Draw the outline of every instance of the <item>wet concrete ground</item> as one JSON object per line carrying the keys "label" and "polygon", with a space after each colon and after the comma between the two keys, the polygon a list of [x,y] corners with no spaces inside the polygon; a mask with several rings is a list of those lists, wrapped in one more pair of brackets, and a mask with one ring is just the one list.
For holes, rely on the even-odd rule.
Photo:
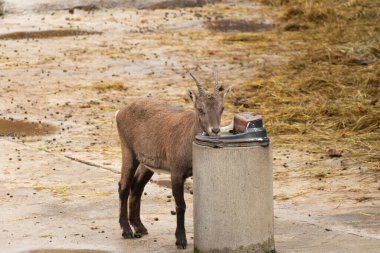
{"label": "wet concrete ground", "polygon": [[[49,252],[53,253],[118,252],[192,252],[193,242],[192,198],[191,194],[186,194],[187,207],[186,220],[186,227],[189,244],[187,250],[177,250],[174,244],[175,216],[170,213],[175,209],[170,190],[153,183],[148,183],[143,196],[142,208],[142,219],[149,231],[149,235],[140,239],[126,240],[122,238],[118,223],[118,207],[117,186],[118,174],[114,172],[76,162],[59,155],[50,153],[32,148],[24,144],[0,139],[0,147],[2,151],[0,155],[1,172],[0,207],[1,218],[0,223],[0,243],[2,247],[2,252]],[[287,218],[275,216],[275,230],[276,248],[278,253],[309,252],[343,252],[347,253],[366,252],[378,252],[380,240],[368,237],[354,235],[349,233],[336,231]]]}
{"label": "wet concrete ground", "polygon": [[[174,239],[175,223],[175,215],[171,215],[174,205],[169,189],[150,183],[146,188],[143,200],[144,211],[143,220],[149,229],[150,235],[138,240],[124,240],[121,236],[121,231],[118,224],[118,207],[117,182],[119,175],[116,173],[75,162],[62,156],[34,149],[22,144],[1,140],[0,145],[2,151],[0,155],[0,163],[8,166],[2,166],[0,198],[1,227],[0,236],[0,243],[2,247],[2,252],[18,252],[39,249],[83,249],[102,250],[106,252],[175,252]],[[190,209],[187,216],[187,230],[189,234],[189,240],[191,244],[192,222]],[[191,199],[188,194],[187,201],[191,203]]]}
{"label": "wet concrete ground", "polygon": [[[228,26],[228,30],[215,32],[220,20],[242,19],[250,22],[239,21],[244,29],[250,24],[268,24],[264,30],[248,30],[245,34],[265,33],[271,27],[270,15],[274,10],[242,1],[237,4],[225,4],[195,8],[168,10],[145,10],[125,9],[99,10],[92,12],[77,10],[72,14],[67,11],[49,11],[40,13],[8,14],[0,20],[0,119],[0,179],[2,186],[0,193],[0,242],[5,252],[27,252],[37,249],[64,249],[88,249],[110,252],[177,252],[174,246],[175,216],[170,213],[175,209],[170,190],[166,188],[168,175],[155,175],[153,179],[160,184],[148,183],[143,200],[142,217],[151,234],[139,240],[122,240],[118,222],[117,182],[120,165],[120,153],[116,128],[113,122],[114,112],[135,98],[151,97],[188,107],[185,98],[186,89],[195,86],[185,73],[190,69],[203,81],[212,82],[212,70],[217,66],[221,82],[236,88],[257,73],[259,66],[286,62],[286,53],[249,51],[242,43],[223,43],[226,33],[238,33],[235,23]],[[305,151],[274,147],[274,176],[276,243],[278,252],[377,252],[380,247],[379,180],[366,174],[370,168],[346,157],[336,158],[320,158],[326,154],[316,154]],[[184,252],[192,252],[192,196],[186,193],[189,249]],[[34,122],[27,132],[10,133],[5,124],[15,121]],[[224,123],[228,122],[234,109],[233,103],[227,102]],[[56,131],[46,136],[39,124],[53,125]],[[94,34],[77,34],[78,29]]]}

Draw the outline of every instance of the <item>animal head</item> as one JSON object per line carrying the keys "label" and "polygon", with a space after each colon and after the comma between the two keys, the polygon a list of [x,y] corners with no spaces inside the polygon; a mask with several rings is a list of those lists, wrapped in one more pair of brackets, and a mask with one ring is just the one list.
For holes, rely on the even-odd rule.
{"label": "animal head", "polygon": [[192,102],[193,102],[201,130],[207,134],[211,136],[219,135],[220,131],[221,115],[224,109],[224,98],[228,92],[223,90],[223,88],[219,85],[218,80],[217,73],[215,73],[215,80],[214,89],[213,93],[207,93],[198,80],[190,73],[196,84],[198,90],[198,94],[192,90],[188,90],[188,95]]}

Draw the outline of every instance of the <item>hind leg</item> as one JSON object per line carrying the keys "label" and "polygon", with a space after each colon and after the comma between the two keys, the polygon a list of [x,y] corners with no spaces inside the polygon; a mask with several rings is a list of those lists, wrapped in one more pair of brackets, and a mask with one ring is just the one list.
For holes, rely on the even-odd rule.
{"label": "hind leg", "polygon": [[122,141],[122,159],[121,178],[119,184],[120,211],[119,220],[120,225],[123,231],[121,235],[125,238],[133,238],[134,236],[128,220],[128,200],[129,194],[131,187],[132,181],[139,163],[134,157],[131,150],[125,145],[124,146]]}
{"label": "hind leg", "polygon": [[137,170],[133,180],[130,193],[131,195],[129,201],[129,219],[130,223],[134,229],[136,235],[143,235],[149,233],[145,227],[142,223],[140,218],[140,214],[141,198],[145,185],[149,182],[154,173],[145,167],[141,163]]}

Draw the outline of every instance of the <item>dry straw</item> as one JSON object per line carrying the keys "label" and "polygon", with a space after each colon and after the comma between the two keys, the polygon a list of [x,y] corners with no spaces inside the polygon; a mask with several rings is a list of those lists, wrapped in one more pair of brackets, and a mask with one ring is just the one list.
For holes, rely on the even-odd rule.
{"label": "dry straw", "polygon": [[233,93],[233,101],[243,110],[251,108],[262,113],[270,133],[277,144],[296,144],[323,151],[332,146],[338,147],[346,153],[379,165],[380,156],[380,2],[369,0],[334,1],[326,0],[313,1],[289,0],[265,0],[262,2],[272,5],[280,11],[277,30],[249,38],[245,34],[240,42],[238,34],[231,38],[224,39],[224,43],[231,41],[244,43],[249,47],[276,52],[291,52],[287,63],[275,66],[266,66],[261,69],[259,77],[248,82]]}

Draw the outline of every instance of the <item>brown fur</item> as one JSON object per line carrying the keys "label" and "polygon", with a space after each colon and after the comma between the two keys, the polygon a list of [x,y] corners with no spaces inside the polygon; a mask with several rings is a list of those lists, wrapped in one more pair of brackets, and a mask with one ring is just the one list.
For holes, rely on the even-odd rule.
{"label": "brown fur", "polygon": [[[224,93],[219,93],[198,95],[190,90],[189,95],[193,101],[195,110],[184,110],[180,108],[171,106],[149,99],[134,101],[116,114],[117,127],[121,143],[122,161],[121,178],[119,184],[120,210],[119,222],[123,230],[122,234],[124,238],[140,237],[148,232],[140,220],[140,210],[141,196],[145,185],[154,173],[148,168],[153,168],[166,170],[171,173],[172,190],[176,205],[177,220],[176,239],[176,245],[180,248],[186,248],[187,243],[184,222],[184,216],[186,207],[183,188],[185,179],[192,175],[192,143],[196,134],[202,131],[212,134],[218,134],[220,130],[220,118],[223,108]],[[135,229],[133,233],[129,223]],[[128,213],[128,197],[129,199],[129,216]]]}
{"label": "brown fur", "polygon": [[[196,116],[194,111],[184,110],[177,108],[152,100],[145,100],[135,101],[125,108],[120,111],[117,116],[117,126],[122,139],[128,140],[128,147],[132,149],[138,161],[150,167],[169,171],[174,167],[181,167],[191,168],[191,144],[196,133],[201,131],[196,123]],[[178,157],[185,158],[179,161]],[[161,145],[152,145],[152,143],[159,144]]]}

